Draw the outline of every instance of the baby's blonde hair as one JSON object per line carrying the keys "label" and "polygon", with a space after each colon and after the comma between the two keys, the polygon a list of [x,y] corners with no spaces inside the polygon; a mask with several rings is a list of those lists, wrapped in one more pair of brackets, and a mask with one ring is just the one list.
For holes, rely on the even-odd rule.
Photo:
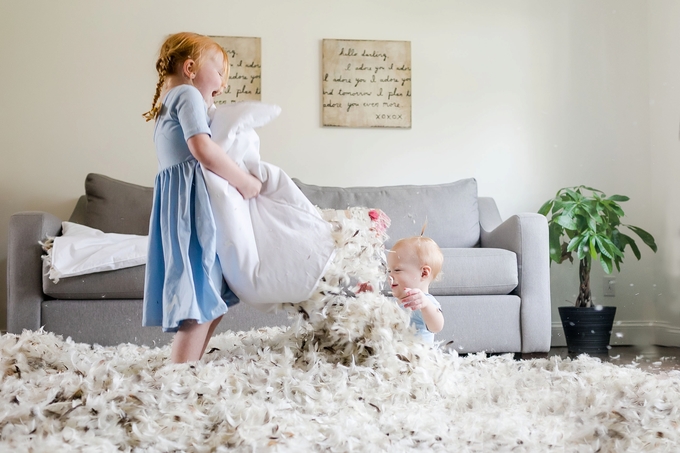
{"label": "baby's blonde hair", "polygon": [[441,272],[443,261],[443,255],[441,250],[434,240],[428,237],[420,236],[412,236],[414,237],[403,238],[397,241],[392,248],[392,252],[400,248],[408,248],[413,250],[419,261],[421,266],[426,265],[431,268],[431,277],[434,281]]}
{"label": "baby's blonde hair", "polygon": [[178,72],[186,60],[190,59],[194,60],[198,70],[203,62],[206,55],[210,50],[220,52],[223,56],[224,66],[223,89],[228,79],[230,66],[228,56],[224,49],[216,42],[209,37],[191,32],[181,32],[169,36],[162,45],[159,54],[156,64],[156,69],[158,73],[159,77],[152,103],[152,109],[142,115],[148,121],[155,119],[159,113],[161,105],[159,98],[167,77]]}

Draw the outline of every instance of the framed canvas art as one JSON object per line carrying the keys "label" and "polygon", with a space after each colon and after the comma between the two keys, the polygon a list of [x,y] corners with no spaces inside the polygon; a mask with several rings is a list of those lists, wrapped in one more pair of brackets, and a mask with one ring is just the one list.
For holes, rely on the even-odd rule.
{"label": "framed canvas art", "polygon": [[411,128],[411,54],[409,41],[383,41],[323,39],[322,112],[323,126]]}
{"label": "framed canvas art", "polygon": [[230,66],[229,84],[223,93],[214,99],[216,105],[249,100],[261,100],[261,39],[256,37],[237,37],[211,36],[228,54]]}

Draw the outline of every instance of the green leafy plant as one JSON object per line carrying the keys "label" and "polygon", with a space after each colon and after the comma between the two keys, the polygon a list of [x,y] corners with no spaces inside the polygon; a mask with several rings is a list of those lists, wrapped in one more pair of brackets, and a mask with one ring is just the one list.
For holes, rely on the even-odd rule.
{"label": "green leafy plant", "polygon": [[575,307],[592,307],[590,287],[590,272],[592,260],[598,258],[606,274],[610,274],[615,266],[618,271],[623,261],[625,249],[628,245],[638,261],[641,257],[640,251],[634,239],[620,231],[619,227],[625,227],[634,233],[656,253],[657,249],[655,241],[651,234],[638,227],[621,223],[620,219],[625,215],[619,203],[629,201],[628,197],[620,195],[606,196],[602,191],[581,185],[576,187],[561,188],[554,198],[545,202],[538,212],[548,218],[549,232],[550,260],[561,264],[566,258],[572,262],[575,254],[580,263],[579,268],[580,285],[578,298],[575,303]]}

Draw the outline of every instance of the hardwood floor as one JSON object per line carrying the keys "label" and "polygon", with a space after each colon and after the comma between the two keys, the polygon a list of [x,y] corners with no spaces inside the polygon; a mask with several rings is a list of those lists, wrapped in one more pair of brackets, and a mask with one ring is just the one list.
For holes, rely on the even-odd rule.
{"label": "hardwood floor", "polygon": [[[606,354],[593,356],[616,365],[624,366],[637,363],[639,368],[651,372],[656,372],[674,370],[680,370],[680,347],[668,347],[652,345],[645,345],[643,346],[613,346]],[[522,354],[520,359],[545,358],[551,356],[559,356],[563,358],[571,357],[575,358],[578,354],[569,353],[566,347],[556,347],[551,349],[548,353]]]}

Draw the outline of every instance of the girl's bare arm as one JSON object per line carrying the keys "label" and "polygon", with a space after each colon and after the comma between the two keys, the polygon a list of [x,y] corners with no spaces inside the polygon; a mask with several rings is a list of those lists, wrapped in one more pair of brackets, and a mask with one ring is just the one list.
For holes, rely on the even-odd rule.
{"label": "girl's bare arm", "polygon": [[234,160],[229,157],[207,134],[198,134],[188,138],[187,143],[192,154],[201,164],[206,169],[211,171],[226,180],[238,190],[245,199],[249,199],[258,195],[261,189],[261,183],[257,178],[241,169]]}

